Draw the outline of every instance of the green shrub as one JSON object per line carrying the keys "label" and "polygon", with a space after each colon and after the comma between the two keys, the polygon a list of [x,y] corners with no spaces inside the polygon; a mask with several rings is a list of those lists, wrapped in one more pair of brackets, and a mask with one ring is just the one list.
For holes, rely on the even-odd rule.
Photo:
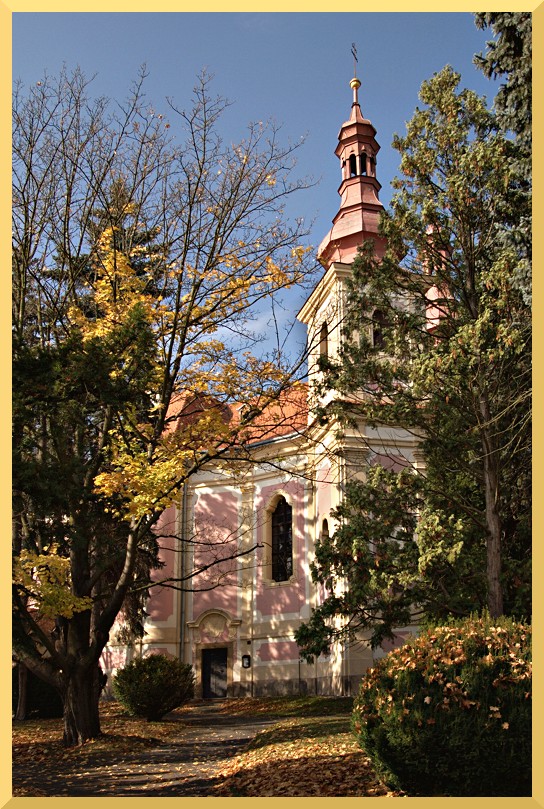
{"label": "green shrub", "polygon": [[161,654],[152,654],[147,657],[136,659],[117,672],[112,681],[114,694],[130,715],[144,717],[149,721],[156,721],[166,714],[190,700],[194,695],[195,678],[191,665],[182,663],[178,660]]}
{"label": "green shrub", "polygon": [[471,618],[428,630],[382,659],[365,676],[355,702],[352,724],[358,740],[383,778],[391,785],[413,795],[438,796],[531,796],[531,627],[503,618],[493,620],[485,616]]}

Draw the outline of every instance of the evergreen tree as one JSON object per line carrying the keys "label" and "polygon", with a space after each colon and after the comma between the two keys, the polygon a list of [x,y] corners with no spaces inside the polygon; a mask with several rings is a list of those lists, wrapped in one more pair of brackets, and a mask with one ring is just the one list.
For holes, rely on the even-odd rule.
{"label": "evergreen tree", "polygon": [[486,55],[478,54],[475,58],[475,62],[488,78],[503,79],[494,99],[494,108],[499,124],[504,132],[513,137],[513,146],[508,153],[517,182],[517,198],[514,206],[510,201],[504,212],[503,238],[512,244],[522,259],[516,271],[516,280],[520,287],[526,303],[531,304],[531,238],[532,234],[531,217],[532,183],[532,14],[528,12],[482,12],[475,15],[476,24],[480,28],[490,27],[496,39],[488,42]]}
{"label": "evergreen tree", "polygon": [[[501,126],[505,132],[511,131],[516,137],[518,146],[523,147],[523,159],[527,158],[531,151],[532,135],[532,14],[528,12],[481,12],[475,14],[476,25],[481,29],[490,27],[496,39],[487,42],[487,53],[475,56],[475,62],[488,78],[504,78],[494,100],[494,108]],[[530,175],[530,166],[526,166],[525,176]]]}
{"label": "evergreen tree", "polygon": [[514,279],[523,256],[499,234],[505,211],[516,206],[518,180],[508,159],[510,146],[482,99],[469,90],[458,91],[459,76],[447,68],[422,85],[420,97],[424,104],[408,123],[406,137],[396,137],[394,144],[401,154],[401,173],[390,212],[382,218],[381,231],[388,241],[386,256],[378,262],[369,243],[358,254],[348,286],[348,309],[340,357],[326,363],[327,384],[338,392],[334,409],[354,425],[401,425],[419,438],[424,465],[419,471],[369,469],[365,481],[352,483],[336,516],[341,524],[332,538],[319,541],[312,576],[327,585],[330,595],[296,636],[303,653],[311,656],[327,649],[334,637],[370,628],[374,645],[406,621],[466,614],[486,606],[494,617],[506,612],[526,616],[530,609],[530,312]]}

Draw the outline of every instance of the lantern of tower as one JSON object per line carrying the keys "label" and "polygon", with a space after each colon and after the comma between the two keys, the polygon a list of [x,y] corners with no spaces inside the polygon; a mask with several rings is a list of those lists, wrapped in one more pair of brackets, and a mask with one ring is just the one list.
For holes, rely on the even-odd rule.
{"label": "lantern of tower", "polygon": [[371,122],[363,117],[358,98],[358,91],[361,85],[360,79],[354,77],[350,83],[353,94],[350,118],[341,126],[335,153],[339,159],[341,170],[341,183],[338,191],[341,201],[331,229],[318,248],[317,258],[327,270],[334,261],[350,265],[357,254],[357,247],[368,239],[374,240],[377,255],[381,257],[385,249],[385,241],[378,234],[378,221],[383,208],[378,196],[381,186],[376,177],[376,158],[380,147],[375,138],[376,131]]}

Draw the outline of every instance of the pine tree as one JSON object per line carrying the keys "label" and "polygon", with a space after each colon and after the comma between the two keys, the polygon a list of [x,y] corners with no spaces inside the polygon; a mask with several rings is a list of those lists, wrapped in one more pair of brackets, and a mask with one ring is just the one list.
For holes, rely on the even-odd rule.
{"label": "pine tree", "polygon": [[528,12],[480,12],[475,15],[476,25],[480,28],[490,27],[496,39],[487,42],[487,53],[475,56],[475,62],[488,78],[503,79],[494,99],[494,108],[500,126],[504,133],[514,138],[508,155],[517,184],[515,205],[511,199],[504,212],[505,219],[502,237],[507,243],[511,243],[522,259],[516,270],[516,279],[526,303],[530,305],[532,300],[531,275],[532,228],[531,215],[532,189],[532,14]]}
{"label": "pine tree", "polygon": [[[317,545],[313,577],[328,584],[331,595],[296,636],[302,650],[314,655],[339,634],[350,634],[353,628],[371,629],[374,644],[407,620],[411,600],[414,621],[466,614],[487,606],[491,614],[528,615],[530,569],[530,312],[514,280],[523,256],[500,235],[505,213],[516,205],[518,180],[508,158],[511,148],[482,99],[471,91],[458,89],[459,76],[447,67],[422,86],[420,96],[426,107],[416,109],[405,136],[394,139],[401,156],[401,173],[391,211],[382,218],[381,231],[388,241],[387,254],[378,262],[368,243],[356,258],[348,288],[348,311],[339,362],[329,361],[327,384],[338,392],[335,408],[341,417],[363,425],[401,425],[419,438],[425,468],[417,473],[369,470],[365,482],[353,484],[336,515],[341,525],[333,537]],[[347,596],[339,603],[337,586],[344,580]],[[371,339],[379,325],[380,341]]]}

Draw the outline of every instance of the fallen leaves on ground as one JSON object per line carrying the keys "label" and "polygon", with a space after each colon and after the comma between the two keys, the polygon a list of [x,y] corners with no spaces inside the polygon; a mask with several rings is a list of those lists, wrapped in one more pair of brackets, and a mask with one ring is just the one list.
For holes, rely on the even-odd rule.
{"label": "fallen leaves on ground", "polygon": [[98,767],[110,767],[137,759],[143,753],[180,736],[181,711],[170,715],[159,722],[149,723],[145,719],[127,716],[119,704],[104,702],[100,711],[102,735],[79,746],[66,748],[62,743],[63,729],[62,719],[34,719],[12,723],[12,760],[19,769],[17,780],[13,790],[13,796],[42,796],[48,794],[38,787],[36,775],[42,765],[47,763],[47,773],[64,772],[67,779],[84,777],[87,772]]}
{"label": "fallen leaves on ground", "polygon": [[164,740],[165,736],[174,735],[179,732],[179,715],[166,718],[159,722],[150,723],[143,719],[126,715],[118,703],[104,703],[100,711],[102,735],[96,739],[92,739],[77,747],[64,748],[62,741],[63,730],[62,719],[33,719],[13,723],[12,732],[14,758],[29,757],[34,758],[41,755],[52,756],[56,759],[71,759],[78,758],[83,760],[88,756],[95,756],[101,754],[132,752],[135,746],[152,746],[158,742],[157,736]]}
{"label": "fallen leaves on ground", "polygon": [[[188,729],[200,706],[194,703],[171,713],[160,721],[150,723],[140,718],[127,716],[119,704],[106,702],[101,705],[102,736],[75,748],[64,748],[62,744],[62,719],[15,721],[13,728],[13,762],[17,769],[13,795],[17,797],[78,794],[77,789],[86,782],[96,784],[96,794],[115,794],[116,785],[122,785],[130,772],[134,796],[146,794],[147,788],[166,790],[170,785],[174,791],[165,794],[183,795],[184,783],[194,780],[195,774],[208,780],[213,795],[258,797],[263,796],[396,796],[402,793],[391,792],[377,778],[370,761],[359,748],[350,730],[351,700],[344,698],[274,698],[227,700],[216,704],[206,721],[205,738],[187,746]],[[214,738],[214,712],[228,721],[228,716],[272,718],[274,723],[258,734],[241,754],[215,761],[206,755],[206,744]],[[166,745],[170,751],[180,749],[179,760],[170,758],[168,766],[162,755]],[[185,764],[181,751],[185,744]],[[48,792],[45,780],[50,780]]]}
{"label": "fallen leaves on ground", "polygon": [[349,730],[349,718],[333,719],[291,719],[281,721],[273,728],[258,735],[246,750],[220,771],[221,784],[214,790],[219,797],[289,797],[326,796],[343,797],[368,796],[400,796],[402,793],[390,791],[376,776],[369,758],[361,751]]}
{"label": "fallen leaves on ground", "polygon": [[303,696],[298,697],[289,696],[285,697],[266,697],[258,698],[248,697],[224,701],[219,707],[218,712],[233,715],[247,715],[252,716],[264,714],[278,716],[319,716],[345,714],[351,715],[353,708],[353,697],[345,697]]}

